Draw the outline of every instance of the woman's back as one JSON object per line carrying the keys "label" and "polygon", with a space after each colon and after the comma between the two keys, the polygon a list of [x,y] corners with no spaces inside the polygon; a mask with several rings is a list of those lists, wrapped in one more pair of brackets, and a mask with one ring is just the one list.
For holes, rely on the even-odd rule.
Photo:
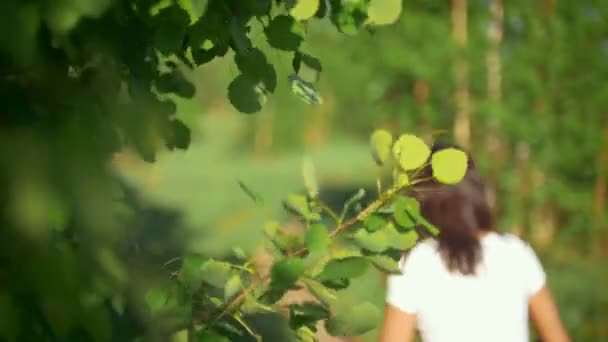
{"label": "woman's back", "polygon": [[458,272],[450,272],[440,253],[435,240],[430,239],[417,245],[402,262],[402,274],[389,276],[387,299],[388,303],[407,313],[416,314],[418,322],[418,327],[425,342],[460,341],[474,342],[479,341],[528,341],[528,299],[545,285],[545,275],[536,255],[528,245],[513,235],[488,232],[480,237],[481,249],[481,258],[474,275],[464,275]]}

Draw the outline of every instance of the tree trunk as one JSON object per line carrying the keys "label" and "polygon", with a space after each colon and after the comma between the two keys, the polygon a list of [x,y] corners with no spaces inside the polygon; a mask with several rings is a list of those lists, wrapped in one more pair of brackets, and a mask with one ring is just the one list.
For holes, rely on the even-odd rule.
{"label": "tree trunk", "polygon": [[603,137],[603,143],[598,153],[597,162],[597,176],[594,189],[594,205],[593,209],[594,213],[594,229],[592,250],[594,256],[600,256],[608,243],[608,238],[605,233],[606,229],[604,229],[606,224],[605,216],[606,206],[606,200],[608,193],[608,123],[604,124]]}
{"label": "tree trunk", "polygon": [[467,0],[452,0],[451,16],[452,20],[452,33],[454,42],[459,51],[454,65],[455,89],[454,97],[455,105],[454,134],[457,143],[466,149],[470,149],[471,131],[471,110],[469,88],[468,60],[462,54],[467,44]]}
{"label": "tree trunk", "polygon": [[[489,7],[491,21],[488,27],[487,36],[489,43],[489,48],[486,55],[487,89],[487,96],[489,101],[495,108],[500,105],[502,96],[502,64],[500,56],[500,46],[502,41],[504,13],[502,0],[491,0]],[[497,196],[499,184],[500,174],[504,166],[504,147],[500,142],[498,135],[500,123],[497,117],[491,112],[488,122],[485,147],[487,156],[493,159],[492,165],[490,168],[488,178],[488,200],[494,211],[498,213],[499,207]]]}

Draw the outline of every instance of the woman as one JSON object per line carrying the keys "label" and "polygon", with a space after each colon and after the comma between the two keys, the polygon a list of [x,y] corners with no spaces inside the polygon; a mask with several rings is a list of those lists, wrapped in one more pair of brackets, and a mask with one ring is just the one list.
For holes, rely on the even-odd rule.
{"label": "woman", "polygon": [[[402,274],[389,276],[384,323],[380,338],[380,342],[401,342],[414,341],[417,327],[424,342],[529,342],[528,320],[530,316],[542,340],[548,342],[570,341],[560,320],[557,308],[546,285],[544,270],[533,250],[525,243],[513,235],[494,232],[491,211],[486,199],[485,188],[471,158],[463,181],[456,185],[445,185],[430,181],[421,184],[414,189],[414,195],[420,202],[422,215],[441,230],[439,236],[419,243],[401,262]],[[423,179],[431,179],[430,167],[423,171]],[[433,146],[433,153],[450,146]]]}

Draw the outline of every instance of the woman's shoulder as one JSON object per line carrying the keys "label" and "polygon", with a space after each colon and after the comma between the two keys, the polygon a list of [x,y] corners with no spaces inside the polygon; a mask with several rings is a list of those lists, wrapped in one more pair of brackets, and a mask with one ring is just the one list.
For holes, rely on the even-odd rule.
{"label": "woman's shoulder", "polygon": [[419,263],[434,258],[438,256],[437,241],[432,238],[426,238],[417,242],[416,245],[406,252],[404,253],[403,257],[402,262],[406,261],[410,264]]}
{"label": "woman's shoulder", "polygon": [[498,244],[511,253],[514,252],[521,255],[525,257],[535,253],[530,245],[530,244],[518,236],[514,234],[510,233],[498,233],[494,232],[489,234],[488,239],[490,243],[494,242]]}

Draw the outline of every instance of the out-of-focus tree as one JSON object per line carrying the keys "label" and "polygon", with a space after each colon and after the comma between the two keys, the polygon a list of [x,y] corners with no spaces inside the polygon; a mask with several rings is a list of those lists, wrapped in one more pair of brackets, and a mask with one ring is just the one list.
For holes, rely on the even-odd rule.
{"label": "out-of-focus tree", "polygon": [[[252,37],[262,35],[273,50],[285,51],[295,58],[290,84],[298,96],[309,102],[319,102],[313,80],[305,80],[299,69],[319,69],[319,60],[299,50],[309,23],[326,19],[342,31],[352,33],[364,28],[393,22],[400,13],[400,2],[385,0],[368,1],[172,0],[7,0],[0,3],[0,186],[0,312],[0,339],[10,341],[132,340],[143,333],[142,325],[164,332],[188,311],[178,310],[153,321],[144,304],[144,288],[157,281],[139,261],[166,261],[166,253],[175,253],[186,238],[177,228],[163,246],[147,248],[149,241],[135,229],[141,219],[126,203],[124,191],[118,184],[110,162],[115,153],[127,148],[134,149],[145,161],[154,161],[158,151],[188,148],[191,139],[189,129],[176,115],[175,97],[192,98],[196,89],[185,75],[190,70],[223,56],[232,59],[239,73],[227,87],[227,97],[236,109],[247,114],[260,110],[267,96],[276,89],[279,76],[262,51],[252,44]],[[166,225],[179,225],[171,219]]]}

